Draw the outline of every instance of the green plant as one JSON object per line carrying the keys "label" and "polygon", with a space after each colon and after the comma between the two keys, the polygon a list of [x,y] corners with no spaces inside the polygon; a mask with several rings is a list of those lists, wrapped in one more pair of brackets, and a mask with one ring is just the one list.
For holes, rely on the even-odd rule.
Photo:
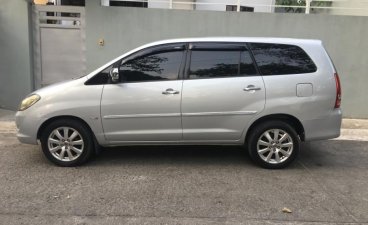
{"label": "green plant", "polygon": [[[304,13],[305,11],[306,1],[304,0],[276,0],[276,5],[295,6],[301,6],[299,7],[281,7],[285,12],[296,13]],[[322,1],[324,2],[318,1],[312,1],[311,6],[323,7],[327,7],[331,6],[332,2],[328,2]],[[310,9],[313,11],[317,10],[319,9]]]}

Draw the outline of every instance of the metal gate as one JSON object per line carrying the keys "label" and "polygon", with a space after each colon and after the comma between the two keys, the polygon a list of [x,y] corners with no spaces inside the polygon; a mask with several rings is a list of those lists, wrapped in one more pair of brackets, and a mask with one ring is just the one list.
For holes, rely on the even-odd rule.
{"label": "metal gate", "polygon": [[86,71],[85,48],[85,11],[84,7],[65,6],[47,6],[33,5],[33,50],[35,87],[37,88],[61,81],[66,80],[84,75]]}

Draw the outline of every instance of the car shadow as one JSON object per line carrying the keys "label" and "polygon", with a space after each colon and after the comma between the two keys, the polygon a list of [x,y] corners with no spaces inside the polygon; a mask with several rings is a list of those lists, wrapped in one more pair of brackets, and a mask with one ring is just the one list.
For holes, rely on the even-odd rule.
{"label": "car shadow", "polygon": [[103,148],[101,152],[95,157],[95,159],[88,164],[96,166],[98,165],[127,164],[182,164],[212,165],[226,165],[231,164],[252,166],[253,165],[247,153],[246,149],[238,146],[125,146],[123,147],[115,147]]}
{"label": "car shadow", "polygon": [[[225,166],[229,165],[249,167],[258,167],[251,160],[245,148],[237,146],[125,146],[123,147],[115,147],[103,148],[99,155],[89,162],[87,166],[106,166],[128,164],[157,165],[161,164],[194,165],[221,165]],[[306,167],[310,168],[329,167],[354,167],[358,166],[366,168],[368,159],[368,142],[360,141],[334,140],[324,140],[326,141],[304,142],[301,146],[301,150],[296,162],[290,165],[287,169],[300,169]]]}

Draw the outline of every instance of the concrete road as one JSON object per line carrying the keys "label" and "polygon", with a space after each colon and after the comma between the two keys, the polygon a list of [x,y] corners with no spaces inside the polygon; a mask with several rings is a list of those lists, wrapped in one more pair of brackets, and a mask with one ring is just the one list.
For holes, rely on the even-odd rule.
{"label": "concrete road", "polygon": [[[230,224],[304,224],[368,224],[368,141],[335,140],[307,143],[303,144],[301,153],[296,163],[284,170],[266,170],[255,166],[241,148],[231,147],[131,147],[108,149],[85,166],[74,168],[62,168],[54,166],[46,160],[37,146],[23,145],[18,142],[13,131],[2,124],[3,129],[0,133],[0,224],[126,224],[130,225],[153,224],[215,225]],[[282,213],[284,207],[289,208],[293,213]]]}

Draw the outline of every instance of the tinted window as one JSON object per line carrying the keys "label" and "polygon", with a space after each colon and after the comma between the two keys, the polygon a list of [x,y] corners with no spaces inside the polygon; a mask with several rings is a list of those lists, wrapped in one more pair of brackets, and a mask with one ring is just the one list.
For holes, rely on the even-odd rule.
{"label": "tinted window", "polygon": [[316,66],[307,54],[300,47],[291,45],[280,44],[252,43],[251,48],[255,59],[260,71],[264,75],[271,75],[290,74],[311,73],[317,70]]}
{"label": "tinted window", "polygon": [[94,76],[86,82],[86,85],[90,85],[107,84],[109,81],[109,75],[110,71],[113,67],[113,65],[111,65],[109,66]]}
{"label": "tinted window", "polygon": [[245,75],[252,75],[256,74],[256,71],[249,53],[248,51],[241,51],[231,50],[233,51],[219,50],[212,51],[208,50],[195,50],[191,52],[191,61],[189,74],[189,78],[193,79],[200,78],[232,77],[236,76]]}
{"label": "tinted window", "polygon": [[172,51],[170,52],[160,52],[142,56],[128,61],[124,63],[120,66],[120,76],[123,81],[128,82],[156,81],[161,80],[173,80],[177,79],[183,55],[183,51]]}
{"label": "tinted window", "polygon": [[252,59],[249,51],[241,51],[240,58],[240,75],[254,75],[257,73]]}

